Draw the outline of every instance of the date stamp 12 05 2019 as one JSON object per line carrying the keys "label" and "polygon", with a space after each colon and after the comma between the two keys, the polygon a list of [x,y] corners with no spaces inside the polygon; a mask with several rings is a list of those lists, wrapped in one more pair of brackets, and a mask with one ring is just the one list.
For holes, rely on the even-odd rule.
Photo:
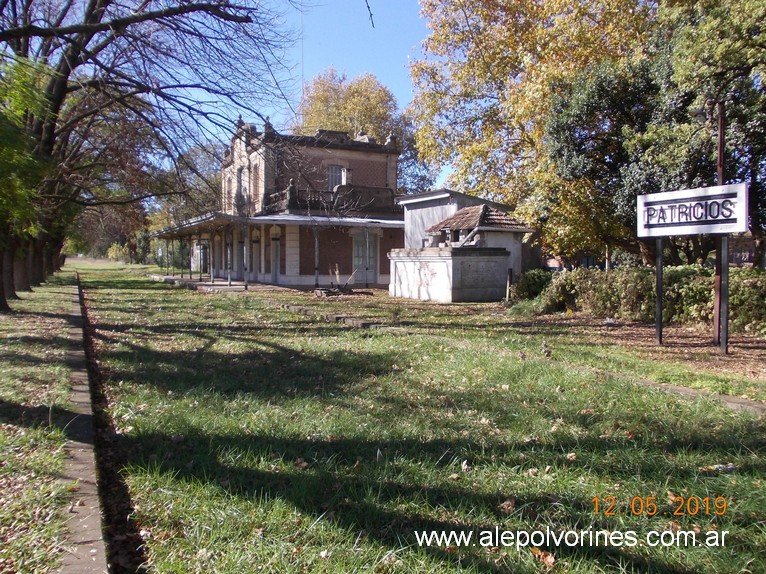
{"label": "date stamp 12 05 2019", "polygon": [[611,496],[596,497],[592,499],[594,514],[606,516],[628,515],[637,516],[674,516],[678,517],[687,516],[721,516],[726,514],[728,506],[726,498],[720,495],[713,497],[684,496],[674,495],[669,497],[669,504],[662,505],[658,503],[656,496],[634,496],[622,503],[617,497]]}

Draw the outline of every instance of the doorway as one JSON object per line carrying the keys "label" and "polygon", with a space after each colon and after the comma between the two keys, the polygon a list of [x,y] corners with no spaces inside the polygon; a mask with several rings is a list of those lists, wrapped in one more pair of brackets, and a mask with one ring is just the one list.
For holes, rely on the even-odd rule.
{"label": "doorway", "polygon": [[378,263],[377,259],[378,249],[378,236],[366,230],[353,236],[353,261],[352,261],[355,279],[354,283],[367,285],[377,283],[378,273]]}

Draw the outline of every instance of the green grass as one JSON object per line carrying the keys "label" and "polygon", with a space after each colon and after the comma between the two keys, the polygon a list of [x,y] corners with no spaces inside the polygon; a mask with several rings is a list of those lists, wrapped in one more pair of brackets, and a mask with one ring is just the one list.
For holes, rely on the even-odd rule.
{"label": "green grass", "polygon": [[[579,367],[600,370],[613,374],[625,374],[628,378],[649,380],[757,400],[766,401],[766,378],[750,378],[717,370],[713,367],[701,368],[698,363],[692,370],[688,363],[679,365],[677,361],[657,360],[657,353],[640,353],[626,346],[624,341],[592,344],[587,328],[578,328],[562,323],[551,323],[537,320],[525,301],[508,308],[501,304],[462,304],[446,305],[428,302],[393,300],[382,290],[368,290],[373,296],[349,298],[338,297],[316,298],[310,293],[282,290],[264,295],[274,302],[297,304],[307,307],[320,314],[334,314],[358,317],[385,325],[400,327],[414,334],[442,335],[447,329],[451,338],[456,332],[460,339],[471,345],[485,345],[490,340],[498,345],[499,353],[512,349],[531,356],[539,356],[544,342],[556,360],[566,362],[573,368]],[[718,353],[711,345],[710,355]]]}
{"label": "green grass", "polygon": [[65,354],[68,348],[68,318],[71,307],[72,277],[71,273],[58,276],[32,293],[19,293],[23,300],[11,302],[14,312],[0,315],[0,572],[36,573],[53,571],[60,561],[63,522],[69,500],[67,493],[68,485],[59,479],[63,468],[65,432],[55,424],[56,414],[66,408],[69,389],[69,371],[65,363]]}
{"label": "green grass", "polygon": [[[710,401],[691,402],[633,384],[654,367],[627,352],[608,362],[573,333],[536,330],[527,324],[510,322],[499,306],[402,304],[397,315],[408,331],[358,330],[264,304],[255,293],[247,296],[205,295],[150,282],[133,272],[80,268],[114,421],[127,462],[123,470],[152,564],[158,572],[547,572],[553,559],[556,572],[757,572],[766,569],[762,548],[766,542],[765,423]],[[418,546],[414,532],[423,530],[476,532],[497,527],[502,531],[581,530],[635,531],[640,540],[649,532],[671,529],[728,532],[724,547],[673,548],[548,545],[541,554],[525,548]],[[675,496],[727,500],[727,512],[672,516]],[[655,498],[658,514],[631,516],[632,498]],[[595,514],[593,499],[616,498],[616,515]],[[370,300],[370,313],[391,313],[380,294]],[[673,364],[671,372],[694,378],[694,370]],[[323,310],[341,304],[319,300]]]}

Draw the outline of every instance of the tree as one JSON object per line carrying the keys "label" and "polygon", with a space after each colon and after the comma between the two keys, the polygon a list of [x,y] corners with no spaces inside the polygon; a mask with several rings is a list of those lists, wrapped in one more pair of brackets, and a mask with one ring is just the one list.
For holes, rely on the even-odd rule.
{"label": "tree", "polygon": [[36,213],[35,206],[35,189],[45,174],[45,165],[32,154],[33,142],[23,128],[24,115],[29,108],[41,112],[45,105],[36,88],[43,68],[23,60],[5,66],[0,74],[0,148],[0,277],[0,311],[9,311],[7,298],[16,298],[13,274],[13,257],[18,239],[29,236],[35,232]]}
{"label": "tree", "polygon": [[422,11],[432,32],[424,43],[425,57],[415,62],[411,69],[416,91],[414,109],[418,146],[426,160],[450,165],[455,169],[449,182],[464,191],[516,203],[534,188],[538,177],[546,177],[538,160],[541,154],[544,123],[554,84],[573,76],[584,67],[603,60],[628,58],[639,51],[654,18],[653,4],[639,0],[593,0],[575,3],[565,0],[523,0],[512,2],[496,0],[423,0]]}
{"label": "tree", "polygon": [[[697,36],[698,19],[690,18],[685,24],[676,15],[661,18],[646,49],[647,57],[636,61],[604,63],[587,68],[572,80],[559,86],[546,125],[546,147],[557,174],[569,185],[586,182],[600,202],[591,201],[598,216],[585,221],[578,229],[580,233],[590,224],[594,240],[634,252],[638,246],[648,263],[653,259],[653,244],[640,242],[635,236],[636,196],[641,194],[716,185],[717,125],[712,97],[725,99],[729,121],[725,131],[728,181],[749,181],[751,185],[751,228],[755,237],[763,234],[763,183],[766,164],[765,98],[750,75],[757,66],[742,62],[719,65],[719,78],[731,77],[714,91],[708,77],[698,77],[696,82],[685,80],[690,60],[688,38]],[[709,236],[683,236],[667,241],[670,260],[677,264],[705,261],[716,245]],[[550,189],[538,188],[537,193],[544,208],[561,217],[548,223],[562,224],[562,210],[577,208],[556,197],[556,188],[565,184],[557,182]],[[611,220],[620,225],[604,233],[602,223]],[[696,119],[700,105],[706,113],[707,121],[702,124]],[[579,235],[573,233],[568,239],[576,241]],[[566,250],[566,237],[564,244],[556,247]]]}
{"label": "tree", "polygon": [[318,129],[346,131],[353,135],[364,133],[375,139],[384,140],[396,126],[397,102],[391,91],[380,83],[374,75],[368,73],[349,80],[345,74],[339,73],[332,67],[319,74],[310,82],[306,84],[299,110],[300,122],[295,128],[299,133],[312,134]]}
{"label": "tree", "polygon": [[[591,0],[574,4],[557,0],[506,2],[495,0],[428,0],[422,5],[432,31],[426,43],[426,56],[411,68],[418,88],[415,105],[418,143],[427,159],[453,163],[453,182],[467,191],[516,203],[525,219],[539,222],[546,245],[565,256],[598,252],[614,247],[641,252],[648,261],[653,246],[639,242],[635,236],[635,195],[715,184],[716,125],[709,101],[727,101],[726,153],[730,180],[751,182],[751,228],[761,249],[766,210],[764,192],[766,109],[762,78],[766,51],[761,28],[766,14],[763,0],[747,0],[734,8],[720,0],[685,1],[662,4],[622,0]],[[691,261],[703,260],[713,245],[705,238],[693,237],[671,242],[671,259]],[[707,123],[698,123],[693,112],[700,107],[707,109]]]}
{"label": "tree", "polygon": [[[653,260],[653,244],[640,242],[635,236],[636,222],[636,195],[706,185],[715,173],[715,162],[711,155],[711,140],[690,115],[689,107],[695,96],[679,90],[672,80],[668,48],[657,48],[651,58],[628,62],[606,62],[585,69],[571,81],[558,86],[545,127],[545,146],[558,179],[548,188],[540,186],[535,192],[544,206],[541,212],[555,216],[546,222],[547,238],[557,252],[570,253],[583,234],[606,248],[617,247],[628,252],[643,254],[647,261]],[[704,260],[713,243],[695,238],[672,241],[672,258],[680,265],[679,250],[686,254],[688,262]],[[570,218],[569,212],[577,213],[578,234],[559,234],[556,228]],[[579,187],[588,194],[586,201],[575,195],[557,194],[557,189]],[[591,217],[580,217],[581,206],[594,211]]]}
{"label": "tree", "polygon": [[750,227],[755,243],[755,262],[762,267],[766,267],[766,92],[762,81],[766,73],[766,3],[762,0],[744,0],[734,3],[717,0],[699,0],[695,2],[676,2],[661,13],[663,25],[669,29],[676,29],[674,57],[674,79],[681,87],[695,91],[699,95],[694,106],[706,109],[709,129],[713,131],[716,125],[712,103],[724,101],[727,120],[724,134],[726,138],[727,181],[745,181],[750,183]]}
{"label": "tree", "polygon": [[[291,38],[275,25],[275,4],[253,0],[234,3],[224,0],[158,4],[136,1],[92,0],[86,3],[45,0],[7,0],[0,3],[0,56],[5,64],[29,61],[49,69],[39,88],[46,105],[44,110],[29,108],[22,111],[23,129],[32,140],[32,155],[51,166],[52,172],[35,187],[36,236],[27,242],[37,280],[52,268],[65,233],[80,207],[137,201],[157,194],[180,194],[177,177],[171,181],[157,176],[176,164],[179,153],[223,128],[228,130],[238,114],[259,115],[254,104],[281,98],[280,83],[287,72],[281,52]],[[19,235],[15,225],[11,234]]]}
{"label": "tree", "polygon": [[362,134],[383,142],[391,133],[397,136],[402,154],[399,161],[398,188],[405,192],[423,191],[429,188],[435,179],[435,171],[420,159],[415,142],[412,120],[407,114],[400,112],[394,95],[371,74],[364,74],[350,80],[343,74],[331,68],[315,76],[305,87],[300,107],[300,121],[294,128],[295,133],[312,134],[318,129],[345,131],[355,136]]}

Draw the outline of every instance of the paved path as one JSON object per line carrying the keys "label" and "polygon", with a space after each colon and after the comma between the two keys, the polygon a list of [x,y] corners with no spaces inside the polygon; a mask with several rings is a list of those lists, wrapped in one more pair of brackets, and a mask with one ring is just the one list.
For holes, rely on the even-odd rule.
{"label": "paved path", "polygon": [[67,526],[67,537],[64,544],[65,552],[58,574],[99,574],[108,572],[105,543],[103,539],[101,510],[98,489],[94,448],[94,430],[90,388],[84,346],[82,313],[79,294],[79,286],[74,286],[69,329],[70,349],[67,354],[67,363],[71,370],[72,391],[70,396],[72,417],[64,422],[69,439],[65,447],[66,457],[63,480],[77,485],[73,491]]}

